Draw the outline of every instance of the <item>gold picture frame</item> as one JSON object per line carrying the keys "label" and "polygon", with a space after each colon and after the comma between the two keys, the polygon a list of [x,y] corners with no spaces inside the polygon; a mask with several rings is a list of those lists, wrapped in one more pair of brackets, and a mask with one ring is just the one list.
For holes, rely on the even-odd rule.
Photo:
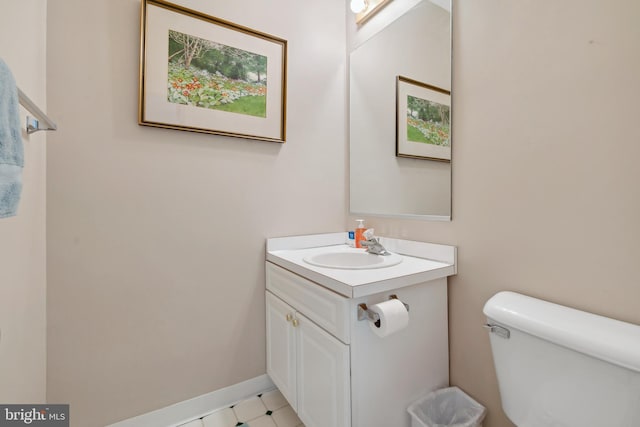
{"label": "gold picture frame", "polygon": [[450,91],[430,85],[402,76],[396,76],[396,157],[402,157],[432,160],[447,162],[451,162],[451,134],[450,130],[451,98]]}
{"label": "gold picture frame", "polygon": [[286,92],[287,44],[286,40],[161,0],[141,0],[141,21],[139,111],[138,121],[140,125],[276,142],[286,142]]}

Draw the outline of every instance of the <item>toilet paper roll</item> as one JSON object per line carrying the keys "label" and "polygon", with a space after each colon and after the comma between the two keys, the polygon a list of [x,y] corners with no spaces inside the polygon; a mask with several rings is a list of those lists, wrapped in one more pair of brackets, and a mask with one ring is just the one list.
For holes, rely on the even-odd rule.
{"label": "toilet paper roll", "polygon": [[372,305],[369,309],[378,314],[380,318],[379,325],[376,324],[377,322],[370,321],[369,324],[372,331],[377,335],[381,337],[386,337],[407,327],[409,322],[409,314],[403,303],[397,299],[392,299],[378,304]]}

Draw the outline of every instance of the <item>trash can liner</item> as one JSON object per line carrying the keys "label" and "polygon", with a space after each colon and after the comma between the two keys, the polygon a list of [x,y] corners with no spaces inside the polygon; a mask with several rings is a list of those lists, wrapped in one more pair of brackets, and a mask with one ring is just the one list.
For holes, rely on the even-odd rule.
{"label": "trash can liner", "polygon": [[486,409],[468,396],[457,387],[451,387],[432,392],[413,403],[408,409],[409,412],[417,423],[411,424],[415,427],[476,427],[480,425],[486,414]]}

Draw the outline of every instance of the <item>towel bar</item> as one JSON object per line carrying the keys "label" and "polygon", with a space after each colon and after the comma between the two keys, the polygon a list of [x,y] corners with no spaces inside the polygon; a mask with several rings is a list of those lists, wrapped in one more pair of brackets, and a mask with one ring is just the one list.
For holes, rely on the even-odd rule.
{"label": "towel bar", "polygon": [[36,117],[27,116],[26,121],[26,130],[28,134],[43,130],[57,130],[56,124],[43,112],[36,105],[22,90],[18,88],[19,103]]}

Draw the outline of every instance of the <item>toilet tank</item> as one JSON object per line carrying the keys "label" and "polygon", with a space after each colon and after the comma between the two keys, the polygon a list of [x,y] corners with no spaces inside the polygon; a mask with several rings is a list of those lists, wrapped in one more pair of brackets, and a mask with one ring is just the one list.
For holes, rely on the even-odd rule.
{"label": "toilet tank", "polygon": [[483,311],[487,318],[491,345],[503,408],[507,416],[519,427],[625,427],[640,426],[640,326],[623,322],[562,306],[512,292],[499,292],[486,303]]}

